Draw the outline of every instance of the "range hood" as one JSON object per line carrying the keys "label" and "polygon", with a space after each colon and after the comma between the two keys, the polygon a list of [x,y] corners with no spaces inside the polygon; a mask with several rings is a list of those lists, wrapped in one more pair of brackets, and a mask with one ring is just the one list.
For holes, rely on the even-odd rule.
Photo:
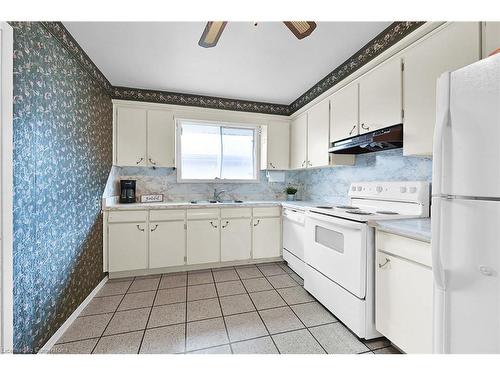
{"label": "range hood", "polygon": [[403,124],[394,125],[367,133],[338,141],[332,142],[328,152],[335,154],[359,154],[386,150],[400,148],[403,146]]}

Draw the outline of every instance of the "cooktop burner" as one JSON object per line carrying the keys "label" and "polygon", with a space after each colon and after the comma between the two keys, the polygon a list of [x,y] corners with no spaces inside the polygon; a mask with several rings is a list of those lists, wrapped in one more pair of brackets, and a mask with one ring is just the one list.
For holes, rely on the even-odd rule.
{"label": "cooktop burner", "polygon": [[364,211],[356,210],[347,210],[349,211],[345,211],[348,213],[360,215],[372,215],[372,213]]}
{"label": "cooktop burner", "polygon": [[333,209],[333,207],[331,206],[316,206],[316,208],[325,209]]}
{"label": "cooktop burner", "polygon": [[341,206],[336,206],[336,208],[341,209],[352,210],[356,210],[360,208],[358,207],[346,205],[339,205]]}
{"label": "cooktop burner", "polygon": [[394,215],[398,215],[398,213],[393,211],[377,211],[375,212],[379,214]]}

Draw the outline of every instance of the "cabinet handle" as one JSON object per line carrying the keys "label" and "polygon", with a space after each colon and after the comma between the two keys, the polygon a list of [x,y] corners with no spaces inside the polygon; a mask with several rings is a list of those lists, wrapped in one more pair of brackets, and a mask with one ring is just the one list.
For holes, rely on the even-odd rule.
{"label": "cabinet handle", "polygon": [[158,223],[157,225],[156,223],[154,228],[151,228],[151,232],[154,232],[158,227]]}
{"label": "cabinet handle", "polygon": [[365,126],[364,122],[363,124],[362,122],[361,127],[365,130],[370,130],[370,127],[369,126]]}
{"label": "cabinet handle", "polygon": [[213,221],[210,221],[211,226],[215,228],[219,228],[218,227],[217,225],[214,225]]}
{"label": "cabinet handle", "polygon": [[378,266],[380,268],[382,268],[386,266],[390,261],[390,259],[386,258],[385,257],[385,262],[382,264],[379,263]]}
{"label": "cabinet handle", "polygon": [[272,168],[275,169],[276,168],[271,161],[270,163],[269,163]]}
{"label": "cabinet handle", "polygon": [[137,165],[141,163],[141,162],[145,159],[141,157],[139,160],[139,161],[136,162]]}
{"label": "cabinet handle", "polygon": [[352,134],[356,128],[357,126],[358,125],[354,125],[352,129],[350,130],[349,135],[353,135]]}
{"label": "cabinet handle", "polygon": [[306,162],[307,161],[303,161],[302,165],[300,166],[304,167],[304,166]]}
{"label": "cabinet handle", "polygon": [[257,219],[257,222],[253,224],[253,225],[255,228],[258,224],[259,226],[260,220],[261,219]]}
{"label": "cabinet handle", "polygon": [[156,162],[153,161],[151,157],[149,157],[149,162],[154,165],[156,165]]}
{"label": "cabinet handle", "polygon": [[145,230],[146,229],[140,228],[141,227],[137,224],[136,226],[139,231],[144,232]]}
{"label": "cabinet handle", "polygon": [[307,165],[312,167],[313,166],[311,162],[309,161],[307,161]]}
{"label": "cabinet handle", "polygon": [[228,226],[229,222],[230,221],[226,221],[224,225],[221,226],[221,228],[226,228]]}

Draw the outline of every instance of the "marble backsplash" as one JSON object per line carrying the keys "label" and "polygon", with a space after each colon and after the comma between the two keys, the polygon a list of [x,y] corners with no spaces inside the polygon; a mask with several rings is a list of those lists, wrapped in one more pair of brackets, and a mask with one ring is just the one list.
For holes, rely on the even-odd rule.
{"label": "marble backsplash", "polygon": [[354,166],[341,166],[286,172],[285,182],[268,182],[266,172],[262,171],[260,175],[260,182],[253,183],[178,183],[175,168],[119,167],[114,166],[109,177],[105,196],[117,195],[119,190],[119,179],[137,179],[137,195],[159,193],[164,195],[165,201],[177,201],[206,200],[212,198],[214,189],[226,190],[221,199],[262,200],[286,200],[285,188],[287,184],[292,184],[298,187],[297,199],[310,200],[318,202],[347,203],[347,193],[351,182],[364,181],[373,181],[418,180],[431,181],[432,159],[428,157],[405,157],[402,153],[402,149],[358,155]]}
{"label": "marble backsplash", "polygon": [[[164,201],[174,202],[179,201],[204,200],[212,199],[213,195],[214,189],[226,191],[220,196],[224,200],[233,200],[235,199],[256,201],[257,200],[283,200],[287,197],[284,191],[287,182],[268,182],[265,171],[260,172],[260,182],[250,183],[177,183],[177,169],[171,168],[123,167],[114,167],[110,176],[110,180],[115,181],[109,186],[108,195],[118,195],[119,187],[119,181],[122,179],[133,179],[137,180],[136,187],[136,192],[138,196],[145,194],[164,194]],[[116,193],[109,194],[112,190]]]}

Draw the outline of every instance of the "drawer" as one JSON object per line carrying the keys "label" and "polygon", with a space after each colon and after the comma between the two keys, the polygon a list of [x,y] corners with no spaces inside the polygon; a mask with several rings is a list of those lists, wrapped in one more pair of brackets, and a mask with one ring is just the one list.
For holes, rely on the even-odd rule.
{"label": "drawer", "polygon": [[166,209],[162,210],[151,210],[149,215],[150,221],[163,221],[180,220],[184,220],[185,218],[185,210],[175,210]]}
{"label": "drawer", "polygon": [[110,211],[108,214],[108,223],[123,222],[143,222],[147,221],[147,210],[132,210],[130,211]]}
{"label": "drawer", "polygon": [[214,219],[219,217],[219,209],[217,208],[202,208],[198,209],[194,208],[192,209],[188,209],[187,212],[187,219]]}
{"label": "drawer", "polygon": [[427,266],[432,268],[432,262],[431,247],[429,243],[393,234],[377,230],[376,237],[376,245],[378,250],[398,256]]}
{"label": "drawer", "polygon": [[253,216],[256,217],[274,217],[281,216],[281,207],[279,206],[274,206],[272,207],[257,207],[253,208]]}
{"label": "drawer", "polygon": [[250,218],[252,215],[252,209],[247,207],[245,208],[240,207],[236,208],[223,208],[220,210],[221,214],[221,218]]}

